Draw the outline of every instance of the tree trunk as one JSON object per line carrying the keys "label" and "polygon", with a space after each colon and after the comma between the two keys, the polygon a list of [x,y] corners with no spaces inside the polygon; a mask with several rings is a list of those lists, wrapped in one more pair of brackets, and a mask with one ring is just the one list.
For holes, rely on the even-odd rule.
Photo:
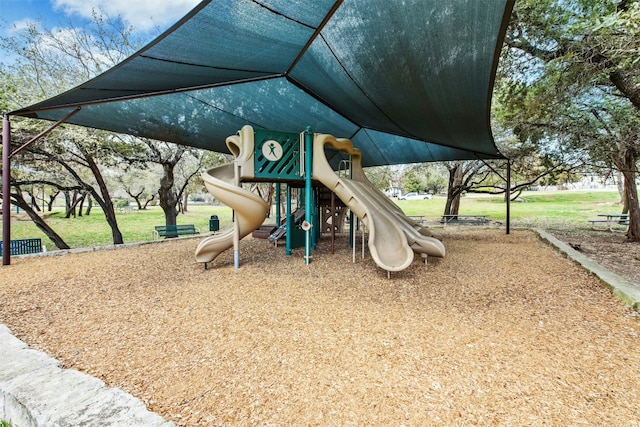
{"label": "tree trunk", "polygon": [[636,175],[635,171],[637,160],[637,156],[633,147],[628,147],[621,151],[619,156],[614,157],[617,168],[622,172],[626,206],[629,216],[629,224],[626,235],[629,241],[634,242],[640,242],[640,203],[638,199],[638,189],[635,181]]}
{"label": "tree trunk", "polygon": [[188,212],[188,197],[189,193],[186,191],[184,191],[182,199],[182,212],[183,214],[187,212]]}
{"label": "tree trunk", "polygon": [[630,171],[623,172],[625,178],[624,183],[627,202],[628,202],[629,224],[626,235],[630,242],[640,242],[640,207],[638,197],[638,191],[635,179],[635,173]]}
{"label": "tree trunk", "polygon": [[31,200],[31,207],[35,210],[33,211],[39,212],[40,210],[40,206],[39,208],[37,199],[33,193],[33,190],[29,192],[28,193]]}
{"label": "tree trunk", "polygon": [[84,202],[86,198],[86,193],[82,193],[79,198],[78,207],[78,216],[82,217],[83,215],[84,206]]}
{"label": "tree trunk", "polygon": [[13,201],[15,205],[24,210],[34,223],[52,242],[58,249],[71,249],[62,238],[32,209],[22,196],[19,187],[16,193],[12,194]]}
{"label": "tree trunk", "polygon": [[160,181],[159,196],[159,203],[165,214],[165,225],[175,225],[178,213],[177,210],[177,193],[173,190],[174,182],[174,164],[166,163],[163,166],[163,175]]}
{"label": "tree trunk", "polygon": [[66,209],[65,218],[69,219],[71,216],[76,217],[76,210],[77,206],[81,199],[78,196],[78,191],[74,190],[72,197],[68,191],[64,191],[66,204]]}
{"label": "tree trunk", "polygon": [[60,192],[59,191],[49,196],[49,200],[47,203],[47,210],[48,212],[52,212],[55,201]]}
{"label": "tree trunk", "polygon": [[449,168],[449,183],[447,193],[447,199],[444,214],[447,215],[457,215],[459,211],[461,190],[462,186],[464,173],[462,165],[460,162],[456,162],[456,164],[453,168]]}
{"label": "tree trunk", "polygon": [[146,198],[144,204],[140,207],[139,205],[139,209],[142,210],[146,210],[149,203],[155,199],[155,194],[150,197],[150,198],[148,197]]}
{"label": "tree trunk", "polygon": [[[275,195],[275,185],[280,185],[278,184],[269,183],[268,192],[265,200],[269,206],[272,206],[274,197]],[[269,219],[271,216],[271,209],[269,209],[267,216]]]}
{"label": "tree trunk", "polygon": [[623,213],[628,212],[628,205],[624,185],[624,176],[620,171],[616,171],[614,175],[615,177],[615,183],[619,193],[620,197],[620,202],[623,206]]}
{"label": "tree trunk", "polygon": [[111,229],[113,241],[114,245],[122,244],[124,243],[122,234],[117,223],[116,215],[113,202],[110,196],[109,190],[99,169],[99,168],[92,156],[86,155],[86,161],[97,183],[101,193],[99,195],[92,186],[91,189],[91,193],[95,199],[102,208],[105,215],[105,218]]}
{"label": "tree trunk", "polygon": [[63,193],[65,200],[65,218],[70,218],[71,214],[71,208],[72,202],[70,192],[65,190]]}
{"label": "tree trunk", "polygon": [[87,206],[86,213],[85,211],[86,216],[89,216],[92,208],[93,206],[93,199],[90,193],[88,194],[87,195]]}

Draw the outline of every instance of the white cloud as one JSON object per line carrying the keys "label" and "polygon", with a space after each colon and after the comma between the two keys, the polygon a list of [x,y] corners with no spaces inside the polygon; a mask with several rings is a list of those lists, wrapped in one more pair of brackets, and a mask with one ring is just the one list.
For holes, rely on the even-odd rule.
{"label": "white cloud", "polygon": [[149,30],[157,26],[163,29],[176,22],[198,4],[200,0],[175,0],[169,1],[147,0],[111,0],[107,2],[103,0],[52,0],[53,7],[69,15],[75,15],[91,19],[94,10],[98,11],[102,10],[111,17],[120,16],[131,24],[137,30],[144,31]]}
{"label": "white cloud", "polygon": [[32,26],[33,25],[38,25],[37,21],[30,18],[26,18],[24,19],[12,22],[10,30],[20,31],[28,28]]}

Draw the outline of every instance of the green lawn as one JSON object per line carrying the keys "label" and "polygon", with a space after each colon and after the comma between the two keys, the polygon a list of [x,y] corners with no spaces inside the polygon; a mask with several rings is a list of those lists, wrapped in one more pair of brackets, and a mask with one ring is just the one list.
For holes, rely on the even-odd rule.
{"label": "green lawn", "polygon": [[[95,206],[90,215],[66,219],[62,210],[58,209],[53,213],[47,213],[46,218],[47,223],[72,247],[102,246],[113,244],[111,230],[105,220],[101,209]],[[118,225],[123,235],[125,243],[139,242],[152,240],[154,226],[165,224],[163,211],[157,206],[141,211],[135,210],[126,213],[122,212],[117,214]],[[209,232],[209,219],[211,215],[218,215],[221,230],[232,227],[232,210],[225,206],[215,206],[191,205],[187,213],[178,215],[177,224],[193,224],[200,229],[201,233]],[[48,250],[56,249],[48,239],[31,221],[23,212],[18,216],[12,216],[11,233],[13,239],[41,237]]]}
{"label": "green lawn", "polygon": [[[530,226],[552,223],[568,223],[588,225],[587,220],[595,217],[600,213],[619,213],[621,209],[620,198],[616,191],[555,191],[553,192],[532,192],[524,193],[519,200],[511,203],[511,219],[513,225]],[[506,220],[506,207],[503,196],[472,195],[462,197],[459,214],[477,214],[488,215],[491,220],[502,221]],[[405,213],[411,215],[424,215],[428,218],[438,218],[443,214],[446,198],[437,196],[430,200],[396,201]]]}
{"label": "green lawn", "polygon": [[[620,213],[619,195],[613,191],[555,191],[553,192],[531,192],[523,194],[520,201],[511,203],[512,226],[539,226],[545,224],[573,224],[580,227],[588,227],[587,219],[595,218],[598,213]],[[65,219],[61,211],[46,215],[46,220],[65,240],[72,247],[100,246],[112,244],[111,232],[100,209],[96,206],[90,216]],[[136,211],[125,213],[118,213],[118,222],[126,243],[138,242],[151,240],[154,225],[164,225],[164,216],[160,207],[152,207],[145,211]],[[209,219],[211,215],[218,215],[220,222],[220,229],[225,230],[232,226],[232,210],[225,206],[191,205],[188,213],[179,215],[177,220],[179,224],[195,224],[203,233],[209,231]],[[491,220],[504,221],[506,217],[506,208],[503,198],[499,196],[483,196],[469,195],[461,199],[460,214],[487,214]],[[430,200],[395,201],[407,215],[424,215],[429,219],[439,219],[444,210],[445,198],[437,196]],[[12,217],[12,239],[40,237],[49,250],[56,249],[24,214]]]}

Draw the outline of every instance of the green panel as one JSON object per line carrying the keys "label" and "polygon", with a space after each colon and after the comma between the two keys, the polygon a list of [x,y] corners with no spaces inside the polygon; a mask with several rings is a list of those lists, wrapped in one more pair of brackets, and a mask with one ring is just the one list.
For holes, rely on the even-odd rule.
{"label": "green panel", "polygon": [[300,228],[300,227],[296,225],[292,228],[291,233],[291,248],[293,249],[300,248],[305,246],[305,231]]}
{"label": "green panel", "polygon": [[301,147],[299,134],[285,132],[257,129],[254,134],[254,145],[255,153],[254,158],[255,178],[265,178],[282,181],[291,180],[301,180],[300,163],[300,152]]}

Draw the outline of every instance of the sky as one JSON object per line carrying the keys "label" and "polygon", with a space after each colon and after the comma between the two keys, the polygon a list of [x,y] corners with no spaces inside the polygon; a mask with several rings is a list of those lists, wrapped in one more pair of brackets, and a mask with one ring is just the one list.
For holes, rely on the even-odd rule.
{"label": "sky", "polygon": [[0,0],[0,20],[1,32],[6,35],[13,26],[21,27],[30,22],[40,20],[46,28],[64,28],[71,23],[75,26],[81,26],[87,23],[91,18],[93,10],[102,10],[112,17],[120,16],[134,26],[136,31],[158,33],[157,28],[164,30],[177,21],[198,4],[200,0]]}

